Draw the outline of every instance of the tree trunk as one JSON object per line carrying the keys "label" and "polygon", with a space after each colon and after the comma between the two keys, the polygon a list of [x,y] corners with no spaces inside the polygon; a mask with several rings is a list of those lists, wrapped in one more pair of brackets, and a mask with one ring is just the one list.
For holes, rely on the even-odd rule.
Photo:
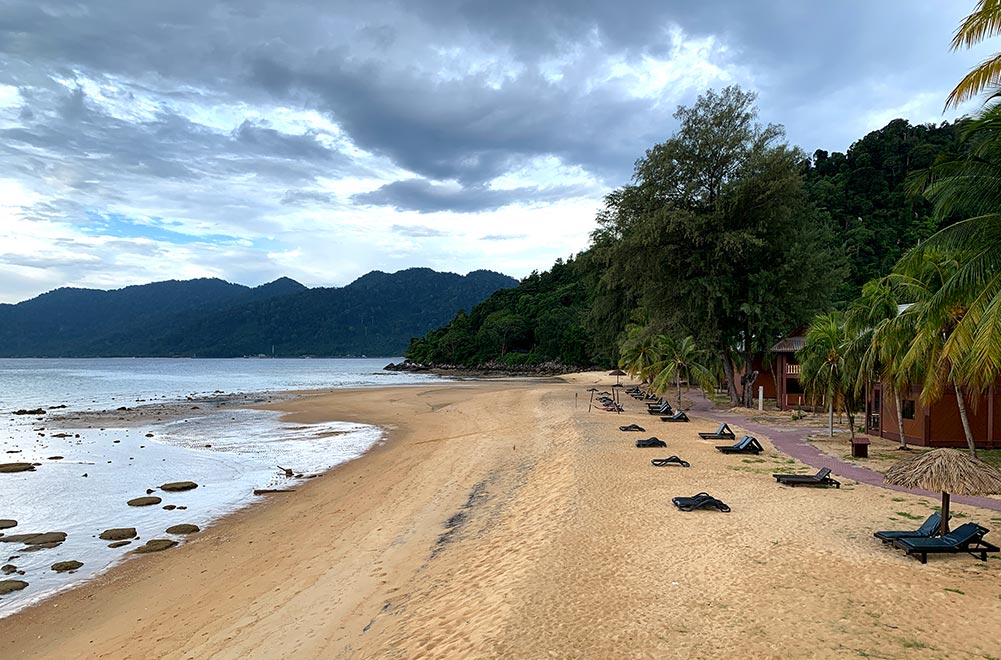
{"label": "tree trunk", "polygon": [[724,374],[728,395],[732,406],[740,405],[738,395],[734,381],[735,375],[735,368],[730,354],[724,351],[723,358],[723,364]]}
{"label": "tree trunk", "polygon": [[894,395],[896,406],[898,428],[900,444],[900,449],[906,449],[908,448],[905,435],[904,434],[904,429],[902,413],[902,398],[900,392],[894,387]]}
{"label": "tree trunk", "polygon": [[854,414],[850,411],[846,409],[846,414],[850,431],[850,439],[853,443],[855,438],[854,421]]}
{"label": "tree trunk", "polygon": [[680,368],[676,375],[677,397],[677,410],[681,411],[682,407],[682,398],[680,376]]}
{"label": "tree trunk", "polygon": [[972,456],[976,458],[977,456],[975,444],[969,423],[963,395],[959,386],[955,385],[957,403],[965,435],[969,450]]}
{"label": "tree trunk", "polygon": [[834,436],[834,413],[833,396],[829,400],[829,436],[832,437]]}

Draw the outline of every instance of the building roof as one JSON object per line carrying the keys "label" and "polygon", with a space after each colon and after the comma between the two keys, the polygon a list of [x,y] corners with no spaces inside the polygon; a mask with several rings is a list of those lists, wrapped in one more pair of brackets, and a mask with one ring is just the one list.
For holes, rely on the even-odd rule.
{"label": "building roof", "polygon": [[806,338],[802,336],[792,336],[784,339],[775,344],[770,350],[773,352],[783,353],[788,352],[795,352],[799,350],[803,347]]}

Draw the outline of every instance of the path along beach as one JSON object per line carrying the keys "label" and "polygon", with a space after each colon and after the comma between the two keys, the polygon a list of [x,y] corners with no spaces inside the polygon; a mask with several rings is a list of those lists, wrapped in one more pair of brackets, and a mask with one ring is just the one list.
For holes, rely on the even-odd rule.
{"label": "path along beach", "polygon": [[[613,380],[591,373],[549,381],[507,381],[341,391],[277,404],[295,423],[340,420],[378,424],[389,438],[361,458],[220,521],[177,549],[127,562],[76,588],[0,621],[0,658],[400,658],[423,657],[591,658],[842,657],[1001,657],[1001,559],[979,562],[968,555],[934,556],[924,565],[872,539],[873,529],[914,529],[937,504],[936,500],[844,479],[841,490],[777,486],[771,474],[803,467],[758,434],[766,451],[758,457],[724,455],[696,434],[717,426],[696,412],[688,424],[664,424],[628,397],[623,415],[588,410],[586,387]],[[677,511],[670,498],[707,491],[732,507],[732,513]],[[997,544],[1001,531],[1001,513],[961,504],[952,512],[996,530],[986,537]],[[650,459],[677,454],[692,467],[653,468]],[[667,442],[667,449],[636,449],[633,441],[653,434]],[[618,425],[642,424],[647,434],[622,433]]]}

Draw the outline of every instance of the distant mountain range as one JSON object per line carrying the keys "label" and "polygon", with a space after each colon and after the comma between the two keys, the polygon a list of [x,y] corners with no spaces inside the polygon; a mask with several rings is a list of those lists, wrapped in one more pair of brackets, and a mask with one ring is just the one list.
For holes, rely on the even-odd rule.
{"label": "distant mountain range", "polygon": [[214,279],[160,282],[108,291],[63,287],[17,304],[0,304],[0,357],[103,357],[148,356],[236,357],[245,355],[306,356],[389,356],[402,354],[410,340],[448,322],[461,309],[469,310],[498,290],[517,286],[515,278],[489,271],[474,271],[465,276],[416,268],[389,274],[374,270],[342,288],[309,288],[287,277],[253,288]]}

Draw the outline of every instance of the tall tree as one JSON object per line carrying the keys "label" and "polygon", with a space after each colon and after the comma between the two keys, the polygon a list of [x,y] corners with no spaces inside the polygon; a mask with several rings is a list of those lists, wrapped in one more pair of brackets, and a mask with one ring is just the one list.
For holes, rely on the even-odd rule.
{"label": "tall tree", "polygon": [[834,411],[844,410],[847,414],[851,437],[854,438],[854,413],[857,408],[857,400],[853,394],[856,390],[853,378],[858,371],[858,366],[851,363],[850,358],[853,354],[850,349],[850,343],[846,333],[843,315],[839,311],[817,316],[806,333],[803,347],[797,353],[797,359],[800,365],[800,380],[806,392],[816,398],[820,398],[828,407],[830,437],[834,435]]}
{"label": "tall tree", "polygon": [[778,338],[829,305],[830,294],[843,275],[843,256],[834,244],[831,230],[806,199],[802,183],[803,154],[781,142],[782,128],[758,124],[754,94],[733,86],[718,92],[708,91],[690,108],[678,108],[679,131],[671,138],[649,150],[636,164],[633,183],[609,194],[598,218],[594,251],[604,267],[602,282],[605,297],[618,296],[624,290],[650,313],[652,319],[672,336],[693,335],[700,346],[710,349],[720,358],[730,399],[734,405],[749,405],[754,393],[747,378],[741,379],[741,369],[756,353],[766,351]]}
{"label": "tall tree", "polygon": [[708,392],[715,384],[716,374],[711,356],[697,347],[695,340],[690,335],[678,340],[667,335],[659,335],[658,346],[661,356],[652,369],[655,373],[652,385],[656,393],[663,394],[672,385],[676,387],[677,407],[680,411],[682,404],[682,379],[686,382],[689,389],[693,383]]}

